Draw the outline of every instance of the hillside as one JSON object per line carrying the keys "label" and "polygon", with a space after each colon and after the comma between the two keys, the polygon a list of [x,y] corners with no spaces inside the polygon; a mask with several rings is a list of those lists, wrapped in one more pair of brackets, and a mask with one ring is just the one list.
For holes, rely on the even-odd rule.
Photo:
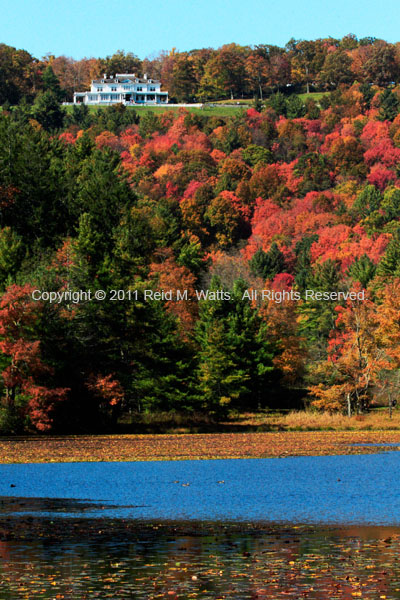
{"label": "hillside", "polygon": [[[81,105],[66,115],[48,95],[44,104],[6,106],[0,116],[0,283],[2,291],[0,320],[3,402],[0,412],[1,432],[113,430],[120,419],[134,420],[136,413],[163,411],[206,413],[218,420],[235,411],[299,405],[301,397],[318,408],[334,411],[363,412],[373,403],[393,403],[399,387],[400,172],[400,89],[361,84],[340,87],[317,102],[303,103],[299,96],[272,95],[266,106],[247,109],[232,117],[190,113],[186,110],[141,114],[120,106],[91,112]],[[104,291],[104,300],[94,293]]]}

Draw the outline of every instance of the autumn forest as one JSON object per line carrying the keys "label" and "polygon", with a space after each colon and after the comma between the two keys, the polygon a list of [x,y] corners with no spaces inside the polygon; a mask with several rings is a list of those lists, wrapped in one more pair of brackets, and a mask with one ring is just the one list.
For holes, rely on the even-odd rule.
{"label": "autumn forest", "polygon": [[[1,379],[0,434],[114,431],[120,422],[134,422],[137,415],[156,413],[206,414],[217,421],[237,412],[309,406],[321,411],[362,414],[376,404],[394,406],[400,383],[400,45],[349,35],[340,40],[290,41],[284,49],[273,46],[242,47],[234,44],[182,53],[174,50],[149,60],[122,51],[103,59],[35,58],[26,51],[0,44],[0,367]],[[142,111],[120,105],[91,110],[86,106],[61,106],[102,72],[137,72],[161,79],[173,102],[248,100],[248,105],[228,115],[187,109]],[[72,292],[104,290],[105,301],[74,296]],[[57,292],[62,301],[50,302],[38,296],[38,291]],[[269,290],[269,297],[254,297],[253,290]],[[187,299],[176,299],[177,290],[188,290]],[[154,293],[171,291],[174,301]]]}

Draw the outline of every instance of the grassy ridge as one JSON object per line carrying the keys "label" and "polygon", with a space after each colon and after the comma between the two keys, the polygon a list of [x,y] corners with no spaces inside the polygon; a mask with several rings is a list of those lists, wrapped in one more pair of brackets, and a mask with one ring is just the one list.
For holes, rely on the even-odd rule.
{"label": "grassy ridge", "polygon": [[[215,105],[209,107],[207,106],[203,108],[191,107],[185,109],[190,112],[206,116],[216,116],[227,117],[239,114],[245,109],[241,105],[223,106]],[[134,109],[139,116],[149,112],[160,113],[167,111],[178,112],[181,108],[166,105],[162,106],[141,106],[136,105],[132,106],[128,106],[127,109]],[[99,106],[88,106],[89,110],[92,111],[100,110],[105,107]],[[74,106],[70,105],[64,107],[67,113],[71,113]]]}
{"label": "grassy ridge", "polygon": [[300,94],[298,95],[300,99],[304,102],[308,100],[313,100],[318,103],[318,102],[323,96],[328,95],[329,95],[329,92],[310,92],[309,94],[305,93]]}

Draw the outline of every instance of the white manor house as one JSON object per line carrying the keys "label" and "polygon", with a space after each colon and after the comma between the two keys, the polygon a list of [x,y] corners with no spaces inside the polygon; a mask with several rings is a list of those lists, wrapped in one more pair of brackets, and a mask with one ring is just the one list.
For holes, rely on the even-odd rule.
{"label": "white manor house", "polygon": [[117,73],[114,77],[108,77],[105,73],[102,79],[92,80],[90,91],[74,93],[74,104],[84,103],[90,105],[107,105],[121,103],[125,105],[155,105],[168,103],[168,91],[161,91],[161,82],[148,78],[146,74],[141,79],[134,74],[121,74]]}

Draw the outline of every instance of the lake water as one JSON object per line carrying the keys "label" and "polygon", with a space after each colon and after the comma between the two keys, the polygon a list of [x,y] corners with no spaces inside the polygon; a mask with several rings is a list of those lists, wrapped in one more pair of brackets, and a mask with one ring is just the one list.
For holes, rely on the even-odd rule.
{"label": "lake water", "polygon": [[0,599],[7,600],[40,598],[48,600],[121,599],[155,600],[159,598],[216,600],[229,599],[268,599],[347,600],[351,598],[400,600],[400,454],[395,451],[371,455],[242,460],[0,465]]}
{"label": "lake water", "polygon": [[[303,457],[268,459],[143,462],[83,463],[0,465],[0,496],[59,499],[54,513],[58,515],[143,519],[264,521],[274,522],[400,525],[400,452],[386,452],[381,454],[346,456]],[[85,501],[81,511],[75,502],[72,512],[67,501],[63,508],[62,499]],[[52,516],[51,502],[40,513]]]}

